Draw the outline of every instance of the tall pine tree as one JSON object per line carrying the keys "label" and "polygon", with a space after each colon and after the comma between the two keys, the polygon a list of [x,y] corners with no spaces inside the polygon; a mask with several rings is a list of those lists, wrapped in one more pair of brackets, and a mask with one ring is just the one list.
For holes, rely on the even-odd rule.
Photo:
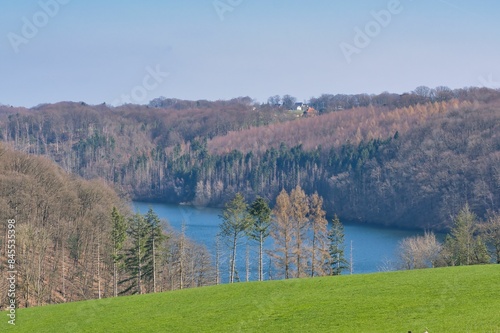
{"label": "tall pine tree", "polygon": [[328,264],[330,272],[330,275],[340,275],[342,271],[348,268],[349,266],[348,262],[345,258],[344,230],[344,228],[336,214],[332,222],[332,226],[328,234],[329,246],[329,260]]}
{"label": "tall pine tree", "polygon": [[257,197],[254,202],[250,205],[249,210],[250,215],[254,218],[248,232],[249,237],[259,243],[259,281],[263,281],[263,246],[265,239],[269,236],[270,232],[269,228],[271,223],[271,210],[268,205],[266,201],[261,197]]}
{"label": "tall pine tree", "polygon": [[126,293],[141,294],[148,291],[147,284],[148,282],[153,285],[149,289],[154,292],[156,288],[156,277],[157,269],[156,265],[158,249],[161,245],[166,236],[162,232],[160,220],[153,210],[151,208],[145,216],[138,213],[132,216],[129,223],[128,236],[131,241],[131,245],[126,252],[125,259],[125,269],[129,275],[119,283],[127,285],[121,293]]}
{"label": "tall pine tree", "polygon": [[156,293],[157,281],[158,263],[157,265],[159,251],[158,250],[162,244],[167,238],[163,231],[160,219],[156,213],[150,208],[145,216],[145,218],[149,231],[149,235],[146,244],[146,254],[145,271],[145,277],[148,282],[152,282],[152,291]]}
{"label": "tall pine tree", "polygon": [[111,234],[112,246],[113,254],[112,252],[113,272],[113,293],[115,297],[118,295],[118,266],[120,262],[123,258],[122,249],[127,236],[127,224],[125,219],[123,215],[121,215],[116,207],[113,207],[111,215],[112,219],[112,230]]}
{"label": "tall pine tree", "polygon": [[131,243],[129,248],[127,249],[124,262],[126,271],[128,275],[118,283],[126,286],[120,293],[123,294],[129,293],[136,294],[141,294],[145,291],[143,283],[145,272],[145,262],[147,261],[146,252],[146,246],[149,236],[149,230],[148,225],[143,215],[136,213],[129,219],[129,227],[127,233]]}
{"label": "tall pine tree", "polygon": [[235,279],[236,267],[236,253],[239,239],[243,237],[251,224],[252,220],[250,215],[247,209],[247,205],[243,196],[239,193],[237,193],[233,200],[227,203],[220,217],[222,219],[222,223],[220,226],[220,234],[230,248],[231,253],[230,262],[230,275],[229,279],[230,283],[233,283]]}

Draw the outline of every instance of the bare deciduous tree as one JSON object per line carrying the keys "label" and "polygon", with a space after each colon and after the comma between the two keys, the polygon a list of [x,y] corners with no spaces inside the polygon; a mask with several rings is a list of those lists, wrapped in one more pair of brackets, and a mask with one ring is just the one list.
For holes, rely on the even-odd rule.
{"label": "bare deciduous tree", "polygon": [[431,232],[427,232],[422,236],[418,236],[406,238],[401,241],[398,248],[399,265],[401,269],[413,269],[432,268],[436,266],[441,254],[442,246],[436,238],[435,234]]}
{"label": "bare deciduous tree", "polygon": [[309,206],[308,199],[305,193],[298,184],[295,189],[292,190],[290,195],[291,211],[291,216],[293,227],[293,237],[294,245],[293,254],[295,258],[296,277],[303,277],[306,275],[307,265],[306,257],[307,257],[305,249],[307,246],[306,242],[307,240],[307,233],[309,225],[308,215],[309,211]]}
{"label": "bare deciduous tree", "polygon": [[328,249],[328,238],[327,240],[328,232],[328,222],[325,217],[326,213],[323,209],[323,199],[316,191],[310,198],[310,209],[309,216],[312,229],[311,252],[311,277],[318,276],[322,276],[326,274],[325,265],[328,261],[329,256]]}
{"label": "bare deciduous tree", "polygon": [[283,189],[276,199],[276,204],[273,211],[274,218],[271,228],[271,236],[274,241],[274,250],[268,253],[276,260],[273,260],[278,270],[283,273],[285,279],[292,277],[291,273],[292,269],[291,263],[292,259],[293,235],[293,225],[291,217],[292,211],[289,194]]}

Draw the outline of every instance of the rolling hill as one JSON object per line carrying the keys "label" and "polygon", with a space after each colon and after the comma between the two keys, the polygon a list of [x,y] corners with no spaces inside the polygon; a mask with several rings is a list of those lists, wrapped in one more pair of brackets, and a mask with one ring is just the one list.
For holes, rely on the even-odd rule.
{"label": "rolling hill", "polygon": [[16,326],[7,325],[6,316],[2,316],[5,322],[0,324],[3,332],[240,332],[422,332],[500,332],[500,265],[490,265],[382,273],[375,274],[223,285],[162,293],[79,302],[18,310]]}

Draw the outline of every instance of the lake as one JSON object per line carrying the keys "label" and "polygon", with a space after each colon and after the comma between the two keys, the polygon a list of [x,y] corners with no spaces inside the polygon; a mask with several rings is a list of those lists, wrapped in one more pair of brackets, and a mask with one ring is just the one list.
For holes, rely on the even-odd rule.
{"label": "lake", "polygon": [[[345,230],[345,250],[346,259],[350,260],[352,243],[353,274],[368,273],[392,269],[396,260],[396,252],[399,241],[406,237],[424,233],[422,232],[372,226],[352,224],[344,224]],[[137,202],[133,202],[133,209],[144,215],[151,206],[159,217],[166,220],[175,230],[180,231],[183,223],[186,227],[186,235],[197,243],[205,245],[215,258],[215,241],[221,221],[219,217],[221,213],[220,209],[179,205]],[[237,260],[237,266],[240,278],[245,280],[245,264],[246,240],[244,239],[240,242],[241,246],[238,248],[239,254]],[[257,280],[258,245],[250,242],[251,274],[250,280]],[[269,236],[264,247],[272,248],[272,240]],[[221,268],[223,279],[227,281],[226,271]],[[267,270],[268,261],[265,261],[265,270]],[[225,258],[226,266],[228,261],[226,254]],[[343,274],[349,274],[348,270]]]}

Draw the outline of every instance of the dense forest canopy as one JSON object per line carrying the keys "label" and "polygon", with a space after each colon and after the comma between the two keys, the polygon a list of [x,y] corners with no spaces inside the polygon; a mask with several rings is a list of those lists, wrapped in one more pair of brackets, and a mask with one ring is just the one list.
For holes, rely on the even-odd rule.
{"label": "dense forest canopy", "polygon": [[44,155],[55,161],[65,170],[88,179],[102,179],[133,199],[220,206],[239,191],[250,201],[259,195],[272,201],[282,189],[291,190],[298,184],[309,194],[317,191],[324,199],[328,214],[336,213],[345,220],[411,227],[446,228],[450,226],[451,218],[467,201],[472,210],[482,218],[491,210],[498,210],[500,203],[500,127],[500,91],[484,88],[472,88],[453,90],[442,86],[434,89],[420,87],[408,94],[353,95],[324,95],[310,100],[306,107],[315,112],[301,112],[292,96],[272,96],[267,103],[259,104],[246,97],[225,101],[189,101],[163,98],[155,99],[147,105],[126,105],[118,107],[67,102],[41,105],[31,109],[0,106],[0,140],[17,150],[36,155]]}

